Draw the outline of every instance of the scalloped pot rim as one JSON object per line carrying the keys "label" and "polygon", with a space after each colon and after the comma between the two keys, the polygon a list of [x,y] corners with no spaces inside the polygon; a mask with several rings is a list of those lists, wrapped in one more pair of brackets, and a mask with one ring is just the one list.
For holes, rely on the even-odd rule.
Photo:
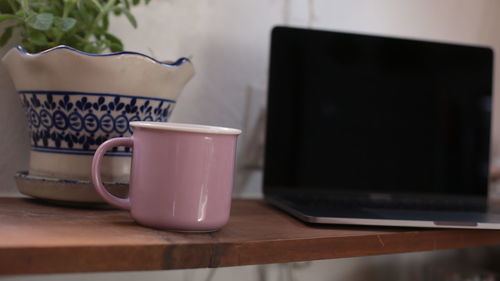
{"label": "scalloped pot rim", "polygon": [[48,53],[54,52],[60,50],[68,50],[80,55],[88,56],[93,57],[106,57],[124,55],[131,55],[140,56],[148,59],[157,64],[169,67],[178,67],[182,65],[186,62],[191,63],[190,59],[185,57],[181,57],[176,61],[172,63],[167,63],[156,60],[156,59],[144,54],[136,52],[126,51],[112,53],[98,54],[87,53],[65,45],[61,45],[42,51],[38,53],[30,53],[24,49],[21,45],[17,45],[11,49],[16,49],[20,54],[27,56],[42,56]]}

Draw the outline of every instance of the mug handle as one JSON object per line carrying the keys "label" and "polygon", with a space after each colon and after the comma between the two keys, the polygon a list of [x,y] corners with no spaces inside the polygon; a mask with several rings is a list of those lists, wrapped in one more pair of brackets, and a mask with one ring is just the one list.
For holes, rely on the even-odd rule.
{"label": "mug handle", "polygon": [[95,153],[93,158],[91,171],[93,184],[96,190],[104,200],[111,204],[115,206],[126,210],[130,210],[130,198],[120,198],[113,195],[107,191],[102,182],[100,172],[101,164],[103,157],[106,152],[114,147],[118,146],[122,146],[133,147],[133,137],[120,137],[107,140],[98,147]]}

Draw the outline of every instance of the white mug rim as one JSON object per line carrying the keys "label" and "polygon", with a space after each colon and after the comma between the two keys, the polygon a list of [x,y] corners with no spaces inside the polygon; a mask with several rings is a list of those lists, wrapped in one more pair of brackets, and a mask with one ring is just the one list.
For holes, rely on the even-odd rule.
{"label": "white mug rim", "polygon": [[197,124],[183,123],[164,122],[142,121],[134,121],[129,124],[133,127],[164,130],[171,131],[187,132],[196,133],[220,134],[231,135],[237,135],[241,134],[241,130],[237,129],[224,127],[204,125]]}

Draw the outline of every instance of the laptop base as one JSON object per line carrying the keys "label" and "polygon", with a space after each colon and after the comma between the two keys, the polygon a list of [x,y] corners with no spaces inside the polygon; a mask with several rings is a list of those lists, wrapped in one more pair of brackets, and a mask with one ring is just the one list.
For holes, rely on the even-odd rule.
{"label": "laptop base", "polygon": [[463,228],[486,229],[500,229],[500,212],[490,210],[485,212],[475,211],[455,211],[409,210],[382,208],[362,208],[358,209],[326,208],[320,208],[301,205],[285,200],[280,199],[276,197],[266,196],[266,201],[305,222],[311,223],[326,224],[361,225],[384,226],[411,227],[446,228]]}

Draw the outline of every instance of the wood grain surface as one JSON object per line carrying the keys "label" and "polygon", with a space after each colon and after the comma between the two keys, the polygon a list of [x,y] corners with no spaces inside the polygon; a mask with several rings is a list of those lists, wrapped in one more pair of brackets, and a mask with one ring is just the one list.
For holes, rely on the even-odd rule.
{"label": "wood grain surface", "polygon": [[339,226],[341,225],[321,226],[305,224],[258,200],[234,200],[230,222],[222,229],[213,233],[177,233],[146,228],[136,224],[126,211],[74,208],[57,206],[30,199],[0,198],[0,274],[15,274],[149,270],[215,267],[276,263],[311,260],[386,254],[453,248],[474,247],[500,244],[500,231],[486,230],[454,230]]}

